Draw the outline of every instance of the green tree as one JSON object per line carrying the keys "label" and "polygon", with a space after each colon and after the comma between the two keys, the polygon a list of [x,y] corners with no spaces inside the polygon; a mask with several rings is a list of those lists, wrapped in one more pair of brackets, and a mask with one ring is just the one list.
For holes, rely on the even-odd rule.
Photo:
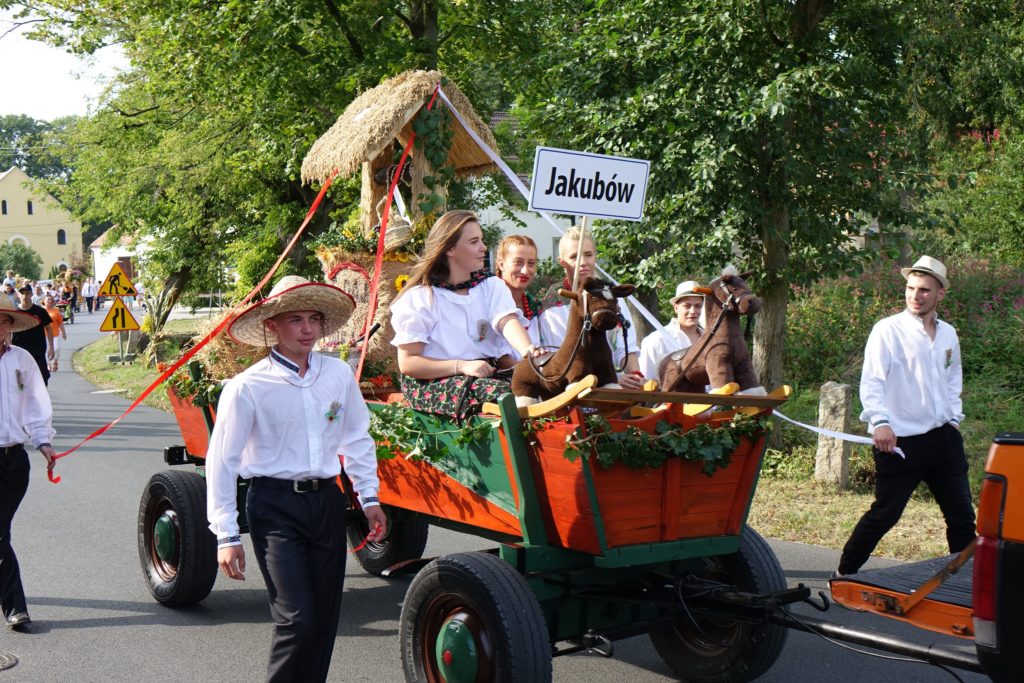
{"label": "green tree", "polygon": [[38,280],[41,276],[42,258],[34,249],[19,242],[0,245],[0,273],[11,269],[18,275],[33,280]]}
{"label": "green tree", "polygon": [[[309,145],[328,128],[356,94],[407,68],[439,66],[457,80],[485,113],[506,95],[498,67],[521,68],[503,57],[515,47],[528,49],[530,32],[543,3],[449,2],[434,0],[383,3],[367,0],[204,4],[181,0],[98,0],[86,6],[70,0],[34,3],[27,14],[40,19],[34,36],[84,53],[111,42],[122,43],[133,66],[103,97],[97,114],[64,137],[75,173],[70,183],[50,185],[54,194],[88,220],[116,222],[118,231],[135,235],[152,245],[146,268],[163,272],[169,288],[214,287],[227,260],[244,265],[244,287],[264,272],[296,228],[317,190],[301,185],[298,168]],[[312,239],[356,209],[358,186],[340,181],[306,235]],[[304,241],[294,252],[287,267],[295,273],[316,269]]]}
{"label": "green tree", "polygon": [[61,160],[58,151],[52,147],[49,136],[52,132],[62,130],[73,124],[75,117],[58,118],[52,124],[23,115],[12,114],[0,116],[0,172],[16,165],[31,177],[38,180],[66,178],[71,171]]}
{"label": "green tree", "polygon": [[[535,135],[551,144],[653,160],[645,222],[610,226],[600,238],[633,280],[651,289],[690,276],[711,277],[730,260],[757,273],[755,284],[766,305],[756,324],[754,360],[765,386],[781,384],[786,310],[790,288],[832,274],[857,271],[871,255],[854,246],[868,221],[876,218],[885,232],[913,220],[911,199],[927,189],[927,132],[913,122],[943,113],[923,106],[941,101],[927,75],[948,71],[950,52],[920,54],[918,46],[935,47],[946,28],[1012,16],[1012,2],[963,3],[801,0],[774,4],[761,0],[621,0],[613,5],[597,0],[577,4],[573,18],[556,17],[550,24],[529,85],[520,101],[520,112]],[[959,83],[961,101],[970,100],[969,84]],[[957,30],[961,51],[971,34]]]}

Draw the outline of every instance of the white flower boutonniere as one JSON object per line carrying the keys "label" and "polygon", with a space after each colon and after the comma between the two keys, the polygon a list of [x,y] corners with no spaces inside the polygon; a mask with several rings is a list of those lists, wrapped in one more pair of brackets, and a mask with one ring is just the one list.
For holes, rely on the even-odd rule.
{"label": "white flower boutonniere", "polygon": [[946,370],[952,365],[953,349],[948,347],[945,351],[945,364],[944,366]]}
{"label": "white flower boutonniere", "polygon": [[329,422],[334,422],[337,418],[337,413],[341,407],[341,403],[337,401],[333,401],[329,406],[329,408],[325,415]]}

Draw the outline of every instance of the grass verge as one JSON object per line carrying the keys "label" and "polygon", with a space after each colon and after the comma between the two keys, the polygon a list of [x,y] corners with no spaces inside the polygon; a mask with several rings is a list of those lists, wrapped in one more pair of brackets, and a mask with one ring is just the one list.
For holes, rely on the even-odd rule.
{"label": "grass verge", "polygon": [[[145,366],[141,360],[124,365],[108,362],[107,357],[118,353],[118,342],[115,334],[110,334],[75,352],[72,361],[73,369],[85,379],[103,389],[119,390],[126,399],[133,400],[159,376],[155,368]],[[203,319],[178,319],[169,322],[165,327],[165,332],[179,334],[190,334],[196,332],[197,324]],[[158,388],[145,399],[143,404],[170,412],[170,405],[164,388]],[[172,357],[178,355],[173,350]]]}

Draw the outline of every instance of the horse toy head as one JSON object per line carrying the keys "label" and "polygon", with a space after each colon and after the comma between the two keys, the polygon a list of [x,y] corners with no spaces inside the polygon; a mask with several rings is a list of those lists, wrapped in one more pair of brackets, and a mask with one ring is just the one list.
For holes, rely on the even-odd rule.
{"label": "horse toy head", "polygon": [[584,330],[594,329],[605,332],[615,329],[622,320],[617,299],[631,295],[636,288],[632,285],[612,285],[602,280],[590,278],[581,284],[579,291],[559,290],[559,295],[573,302],[570,312],[570,317],[582,320]]}
{"label": "horse toy head", "polygon": [[693,290],[705,294],[704,311],[707,329],[692,347],[667,355],[659,365],[660,386],[667,391],[703,392],[708,385],[715,389],[734,381],[740,384],[741,393],[764,394],[764,389],[760,385],[752,364],[740,324],[740,315],[751,315],[761,310],[763,301],[752,293],[745,280],[753,273],[739,274],[734,266],[728,264],[720,277],[712,281],[708,287]]}
{"label": "horse toy head", "polygon": [[[725,311],[734,310],[741,315],[750,315],[759,312],[762,307],[762,300],[753,293],[745,281],[752,276],[753,272],[738,273],[736,268],[728,264],[723,270],[722,275],[716,279],[706,288],[698,288],[694,290],[712,297],[705,297],[705,314],[711,314],[715,308],[714,318],[718,315],[717,311]],[[712,323],[711,315],[705,315],[709,328]]]}
{"label": "horse toy head", "polygon": [[[562,393],[569,384],[577,382],[589,374],[596,374],[599,386],[617,385],[617,375],[610,346],[606,334],[623,322],[617,299],[628,296],[635,291],[634,285],[614,285],[599,279],[587,279],[581,283],[575,292],[560,288],[559,295],[570,300],[565,338],[557,351],[546,359],[539,361],[526,357],[516,366],[512,378],[512,389],[519,405],[527,405],[535,399],[547,399]],[[542,315],[556,315],[553,311]]]}

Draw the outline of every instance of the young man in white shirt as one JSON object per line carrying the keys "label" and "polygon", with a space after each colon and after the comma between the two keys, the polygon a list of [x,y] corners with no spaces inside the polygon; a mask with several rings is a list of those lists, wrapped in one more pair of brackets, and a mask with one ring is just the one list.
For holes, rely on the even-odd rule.
{"label": "young man in white shirt", "polygon": [[[960,348],[955,329],[937,318],[936,309],[949,287],[944,264],[925,255],[909,268],[904,268],[906,310],[876,323],[867,341],[860,388],[863,411],[860,416],[873,436],[876,473],[875,502],[859,521],[844,548],[837,572],[838,576],[856,573],[870,556],[879,541],[899,519],[912,493],[921,481],[928,485],[945,517],[949,552],[958,553],[974,539],[975,517],[967,476],[967,465],[959,424],[963,418],[961,397],[962,375]],[[905,457],[894,452],[898,445]]]}
{"label": "young man in white shirt", "polygon": [[702,331],[699,324],[704,301],[704,295],[694,290],[700,285],[693,280],[680,283],[676,289],[675,295],[670,302],[676,315],[662,330],[656,330],[644,338],[640,346],[639,364],[644,376],[649,379],[658,379],[659,375],[658,368],[663,358],[676,351],[688,348],[696,343]]}
{"label": "young man in white shirt", "polygon": [[385,537],[387,520],[379,505],[375,444],[368,433],[369,412],[347,363],[312,352],[318,339],[339,329],[354,307],[351,297],[336,287],[289,275],[277,283],[267,298],[244,311],[227,330],[238,343],[271,347],[268,356],[229,381],[220,398],[206,462],[208,519],[218,541],[218,563],[225,576],[243,581],[246,564],[237,521],[236,478],[251,479],[245,506],[254,550],[268,590],[275,625],[266,681],[326,681],[338,625],[346,556],[347,499],[335,480],[341,470],[339,454],[358,494],[371,531],[370,542]]}
{"label": "young man in white shirt", "polygon": [[30,465],[24,442],[28,439],[42,453],[49,467],[53,466],[54,450],[50,444],[55,434],[51,424],[52,408],[48,393],[35,361],[27,351],[10,343],[11,332],[22,332],[40,324],[35,316],[18,310],[4,297],[0,297],[0,405],[4,406],[0,414],[0,604],[7,627],[24,632],[31,627],[18,561],[11,544],[11,527],[13,519],[28,488]]}

